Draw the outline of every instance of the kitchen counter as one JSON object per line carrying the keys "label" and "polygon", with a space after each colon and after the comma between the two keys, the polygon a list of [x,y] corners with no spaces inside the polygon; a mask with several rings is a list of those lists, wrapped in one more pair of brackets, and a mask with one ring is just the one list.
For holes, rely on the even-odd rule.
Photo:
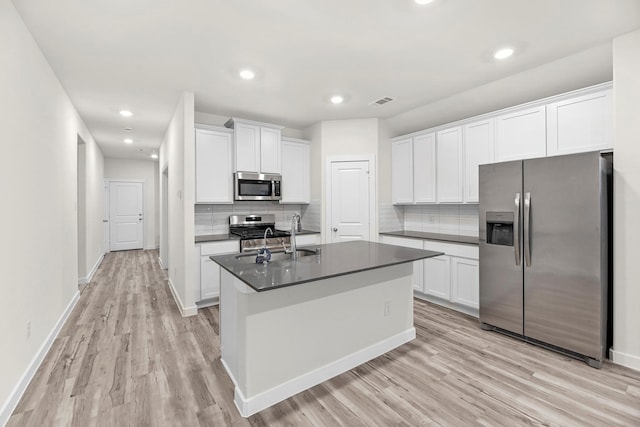
{"label": "kitchen counter", "polygon": [[[239,240],[240,238],[239,236],[231,234],[213,234],[209,235],[195,235],[195,243],[200,243],[217,241],[234,240]],[[320,234],[320,231],[306,230],[302,230],[301,232],[297,232],[296,235],[301,235]]]}
{"label": "kitchen counter", "polygon": [[403,230],[405,231],[380,232],[379,235],[384,235],[418,239],[439,241],[451,243],[472,245],[479,246],[479,238],[476,236],[464,236],[445,234],[425,232]]}
{"label": "kitchen counter", "polygon": [[364,241],[354,241],[341,243],[307,246],[307,248],[320,249],[321,255],[300,256],[297,261],[286,260],[280,261],[273,261],[267,264],[257,264],[246,258],[242,260],[237,259],[236,254],[213,256],[209,257],[216,263],[256,291],[260,292],[354,273],[369,270],[405,263],[442,255],[440,252],[409,248]]}
{"label": "kitchen counter", "polygon": [[236,240],[240,240],[239,236],[231,234],[214,234],[210,235],[195,235],[195,243],[200,243],[217,241]]}
{"label": "kitchen counter", "polygon": [[413,319],[413,261],[439,255],[441,253],[362,241],[306,246],[321,249],[321,254],[301,257],[296,261],[274,261],[266,265],[240,261],[232,255],[210,257],[222,267],[220,273],[220,324],[221,362],[235,386],[234,401],[241,415],[247,417],[283,400],[381,355],[414,339],[416,335]]}

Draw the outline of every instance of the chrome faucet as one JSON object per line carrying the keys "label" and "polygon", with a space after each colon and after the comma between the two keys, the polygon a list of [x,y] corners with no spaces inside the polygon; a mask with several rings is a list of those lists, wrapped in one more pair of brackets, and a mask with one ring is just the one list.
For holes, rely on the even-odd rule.
{"label": "chrome faucet", "polygon": [[300,214],[296,212],[293,215],[291,222],[291,232],[290,239],[291,259],[296,261],[298,257],[297,252],[297,248],[295,236],[296,236],[296,231],[301,231],[301,219]]}
{"label": "chrome faucet", "polygon": [[263,249],[266,249],[267,243],[267,234],[270,233],[273,235],[273,232],[271,228],[269,226],[265,231],[263,241]]}

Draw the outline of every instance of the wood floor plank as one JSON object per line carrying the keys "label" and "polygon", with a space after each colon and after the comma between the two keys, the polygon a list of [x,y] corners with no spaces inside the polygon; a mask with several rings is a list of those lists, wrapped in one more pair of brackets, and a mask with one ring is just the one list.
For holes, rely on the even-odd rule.
{"label": "wood floor plank", "polygon": [[107,254],[91,283],[83,287],[80,298],[8,422],[7,426],[294,426],[452,426],[471,425],[494,426],[600,425],[640,426],[640,373],[607,362],[599,371],[582,362],[478,327],[477,319],[416,299],[413,307],[417,339],[386,354],[245,419],[240,417],[234,402],[234,386],[220,361],[219,310],[216,306],[199,310],[198,315],[182,319],[168,288],[166,273],[158,266],[157,251],[126,251]]}

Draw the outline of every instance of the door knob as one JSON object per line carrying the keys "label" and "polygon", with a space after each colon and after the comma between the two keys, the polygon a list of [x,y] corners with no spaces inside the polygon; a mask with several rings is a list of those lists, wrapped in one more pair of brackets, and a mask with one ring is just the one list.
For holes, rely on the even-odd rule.
{"label": "door knob", "polygon": [[337,232],[338,230],[335,226],[333,229],[334,232]]}

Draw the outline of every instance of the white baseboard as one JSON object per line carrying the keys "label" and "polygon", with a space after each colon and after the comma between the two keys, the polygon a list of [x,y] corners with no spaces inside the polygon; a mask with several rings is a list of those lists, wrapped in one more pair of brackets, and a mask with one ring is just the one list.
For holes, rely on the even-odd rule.
{"label": "white baseboard", "polygon": [[436,297],[419,292],[414,290],[414,297],[426,301],[460,312],[474,317],[479,318],[479,309],[469,307],[459,304],[453,303],[447,300]]}
{"label": "white baseboard", "polygon": [[158,257],[158,261],[161,268],[161,269],[165,270],[168,268],[165,268],[164,264],[161,258],[162,257]]}
{"label": "white baseboard", "polygon": [[80,294],[77,290],[73,297],[56,323],[53,329],[47,337],[29,364],[19,381],[15,386],[2,406],[0,410],[0,426],[4,426],[8,421],[37,370],[40,366],[44,358],[50,349],[54,341],[57,337],[62,327],[80,298]]}
{"label": "white baseboard", "polygon": [[92,268],[87,277],[81,278],[78,279],[78,284],[81,285],[89,283],[93,278],[93,277],[100,265],[104,258],[104,253],[99,256],[99,257]]}
{"label": "white baseboard", "polygon": [[640,371],[640,357],[638,356],[624,353],[610,349],[610,358],[613,363],[621,365],[635,370]]}
{"label": "white baseboard", "polygon": [[168,284],[170,290],[177,305],[182,317],[186,317],[190,316],[197,315],[197,310],[198,310],[197,306],[188,307],[184,307],[184,306],[170,278]]}
{"label": "white baseboard", "polygon": [[150,246],[146,246],[145,245],[144,250],[154,250],[159,249],[159,246],[157,245],[154,245]]}
{"label": "white baseboard", "polygon": [[[365,348],[357,352],[344,357],[315,370],[300,376],[249,398],[245,397],[236,384],[234,401],[242,417],[248,417],[279,402],[358,366],[398,347],[403,344],[415,339],[416,335],[415,327],[411,328]],[[223,360],[223,365],[235,383],[234,379]]]}

